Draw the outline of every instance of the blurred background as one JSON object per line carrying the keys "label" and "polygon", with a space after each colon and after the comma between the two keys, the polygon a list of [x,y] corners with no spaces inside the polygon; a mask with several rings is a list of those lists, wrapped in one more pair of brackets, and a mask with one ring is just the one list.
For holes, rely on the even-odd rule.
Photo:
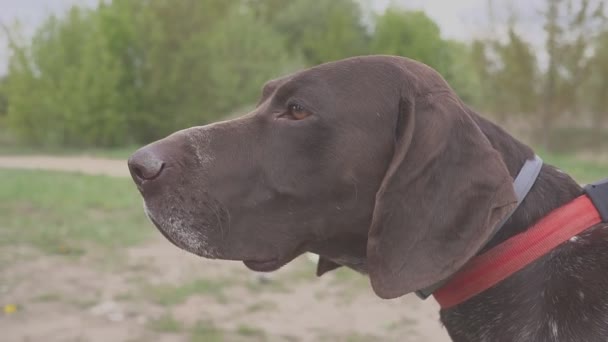
{"label": "blurred background", "polygon": [[438,322],[436,303],[408,296],[387,302],[374,297],[366,278],[342,269],[318,279],[314,278],[315,263],[304,256],[269,277],[257,277],[240,263],[202,260],[174,248],[145,220],[138,192],[128,179],[125,158],[138,147],[175,131],[243,114],[253,108],[264,81],[306,67],[355,55],[386,54],[406,56],[424,62],[441,72],[463,100],[529,144],[548,162],[557,165],[584,183],[608,177],[608,4],[603,0],[399,0],[179,0],[0,0],[0,306],[1,341],[449,341]]}

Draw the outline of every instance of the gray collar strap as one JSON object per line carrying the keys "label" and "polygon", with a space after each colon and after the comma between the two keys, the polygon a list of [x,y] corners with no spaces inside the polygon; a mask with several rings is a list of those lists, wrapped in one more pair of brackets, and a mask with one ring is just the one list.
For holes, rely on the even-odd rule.
{"label": "gray collar strap", "polygon": [[[517,203],[513,210],[506,215],[494,228],[488,239],[489,242],[500,230],[521,204],[537,179],[543,165],[542,159],[536,154],[534,159],[530,159],[525,162],[515,179],[513,184],[515,193],[517,198]],[[428,298],[436,290],[443,286],[450,279],[448,278],[426,288],[419,290],[415,292],[418,297],[422,299]]]}

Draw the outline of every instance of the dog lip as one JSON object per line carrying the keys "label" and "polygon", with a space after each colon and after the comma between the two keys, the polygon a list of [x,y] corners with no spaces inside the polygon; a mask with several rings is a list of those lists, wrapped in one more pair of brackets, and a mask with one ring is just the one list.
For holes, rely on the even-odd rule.
{"label": "dog lip", "polygon": [[274,257],[270,257],[265,259],[261,258],[243,259],[245,266],[254,271],[261,272],[271,272],[277,270],[286,264],[290,262],[298,256],[305,251],[303,243],[294,248],[290,254],[285,254],[277,253]]}
{"label": "dog lip", "polygon": [[244,260],[243,263],[249,268],[255,271],[262,272],[268,272],[273,271],[279,268],[283,265],[277,257],[272,259],[260,260]]}

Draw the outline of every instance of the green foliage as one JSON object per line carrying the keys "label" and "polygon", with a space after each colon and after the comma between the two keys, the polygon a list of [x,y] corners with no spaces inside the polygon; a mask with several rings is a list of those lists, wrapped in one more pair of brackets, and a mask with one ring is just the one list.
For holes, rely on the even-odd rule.
{"label": "green foliage", "polygon": [[300,68],[356,55],[385,54],[405,56],[425,63],[439,71],[465,102],[492,114],[502,122],[518,116],[535,123],[546,148],[553,131],[573,122],[591,122],[599,130],[608,123],[608,84],[605,76],[608,72],[608,25],[599,0],[545,0],[544,27],[546,33],[545,58],[539,58],[538,48],[532,46],[518,26],[516,13],[511,17],[504,36],[496,35],[469,43],[443,39],[439,26],[423,12],[390,7],[383,13],[369,16],[360,5],[366,2],[351,0],[293,0],[182,0],[116,0],[102,1],[93,10],[74,6],[65,16],[49,18],[30,40],[18,39],[18,31],[6,29],[12,51],[8,74],[0,83],[0,138],[6,140],[16,136],[31,144],[48,148],[74,146],[81,148],[126,146],[146,143],[186,127],[205,124],[250,107],[254,103],[264,81]]}
{"label": "green foliage", "polygon": [[456,92],[465,102],[476,106],[482,99],[481,85],[475,71],[476,66],[472,57],[472,46],[461,42],[448,40],[444,43],[447,45],[447,56],[445,61],[446,69],[442,74],[451,86]]}
{"label": "green foliage", "polygon": [[12,58],[9,67],[8,92],[11,105],[8,112],[9,125],[20,135],[34,143],[58,145],[94,145],[112,146],[125,143],[128,136],[126,113],[131,111],[130,105],[133,101],[129,96],[129,91],[123,88],[126,68],[122,68],[122,60],[115,53],[117,43],[113,32],[122,30],[116,17],[109,7],[102,6],[95,12],[87,11],[74,6],[63,20],[52,16],[36,34],[29,46],[13,46],[17,57]]}
{"label": "green foliage", "polygon": [[363,54],[369,51],[367,47],[369,38],[362,22],[360,9],[356,2],[349,0],[315,0],[314,5],[308,0],[297,0],[291,2],[271,20],[277,32],[282,32],[286,39],[287,47],[293,56],[301,56],[307,65],[315,65],[325,62]]}
{"label": "green foliage", "polygon": [[136,55],[141,56],[137,77],[136,88],[138,101],[131,122],[132,131],[138,141],[150,141],[187,126],[204,124],[224,116],[228,112],[254,101],[263,82],[283,71],[287,62],[282,46],[281,37],[262,22],[255,19],[252,13],[224,1],[182,1],[178,3],[165,1],[150,1],[140,12],[142,17],[136,28],[138,39],[136,46]]}
{"label": "green foliage", "polygon": [[595,55],[591,63],[591,68],[590,75],[582,90],[587,96],[584,107],[593,115],[593,125],[598,131],[602,131],[602,126],[608,124],[608,77],[605,76],[608,75],[608,27],[598,38],[596,42],[597,48]]}
{"label": "green foliage", "polygon": [[474,103],[477,99],[478,87],[473,64],[471,58],[470,48],[464,43],[442,39],[438,25],[423,12],[417,11],[411,11],[395,8],[390,8],[377,17],[375,31],[371,43],[371,52],[375,54],[383,54],[405,56],[422,62],[436,69],[465,101]]}
{"label": "green foliage", "polygon": [[422,61],[438,69],[465,100],[475,101],[477,95],[473,64],[469,60],[469,47],[462,43],[442,40],[438,25],[423,13],[391,9],[377,18],[376,31],[371,31],[364,23],[362,9],[354,0],[319,0],[312,5],[308,0],[283,1],[271,0],[186,0],[177,2],[165,0],[116,0],[111,2],[100,2],[97,8],[89,10],[73,7],[65,17],[50,17],[30,41],[18,40],[14,31],[9,32],[12,52],[6,86],[0,89],[0,107],[10,100],[6,120],[13,134],[34,145],[54,146],[107,147],[146,143],[188,126],[206,124],[254,103],[264,81],[298,68],[356,55],[375,53],[403,55]]}
{"label": "green foliage", "polygon": [[545,0],[541,14],[543,19],[539,26],[543,28],[545,34],[544,51],[534,48],[525,35],[518,33],[517,12],[511,16],[506,38],[496,35],[474,44],[473,56],[481,86],[480,90],[483,95],[482,108],[492,112],[503,121],[508,117],[524,116],[526,121],[534,124],[534,140],[548,150],[554,150],[563,142],[553,139],[561,129],[583,128],[601,131],[608,122],[608,90],[608,84],[605,76],[608,72],[608,23],[603,3],[599,0]]}
{"label": "green foliage", "polygon": [[[537,111],[540,97],[538,84],[539,80],[538,62],[532,46],[528,43],[511,27],[508,31],[508,38],[506,42],[496,41],[491,41],[485,44],[479,41],[474,42],[473,55],[479,79],[484,86],[479,89],[485,109],[493,112],[498,119],[504,123],[506,114],[513,114],[528,115]],[[495,60],[487,56],[491,52],[495,54]]]}
{"label": "green foliage", "polygon": [[7,84],[7,78],[5,77],[0,77],[0,129],[2,125],[1,119],[2,120],[7,114],[8,109],[8,105]]}
{"label": "green foliage", "polygon": [[433,21],[423,12],[415,11],[407,11],[395,8],[389,8],[385,13],[379,16],[376,20],[376,27],[374,36],[371,44],[373,53],[405,56],[425,63],[442,73],[447,70],[448,46],[442,39],[440,35],[440,30],[437,24]]}
{"label": "green foliage", "polygon": [[150,142],[183,127],[207,123],[239,107],[254,101],[263,82],[285,71],[288,63],[282,36],[268,25],[256,19],[252,12],[237,6],[237,2],[215,1],[181,1],[177,3],[162,0],[138,1],[117,0],[107,4],[101,3],[95,11],[73,7],[65,18],[50,17],[29,44],[12,44],[14,54],[10,64],[7,93],[11,101],[8,116],[10,128],[26,141],[37,145],[80,146],[110,146]]}

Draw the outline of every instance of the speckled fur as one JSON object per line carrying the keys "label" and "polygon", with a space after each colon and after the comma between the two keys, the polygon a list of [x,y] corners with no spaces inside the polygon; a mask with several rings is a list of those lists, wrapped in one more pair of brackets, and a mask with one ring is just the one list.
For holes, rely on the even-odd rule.
{"label": "speckled fur", "polygon": [[[479,342],[483,341],[500,342],[608,342],[608,224],[599,224],[574,237],[512,276],[460,305],[441,312],[441,319],[454,342]],[[570,176],[550,165],[545,165],[534,187],[522,205],[497,236],[491,242],[487,249],[526,229],[549,212],[582,194],[582,190]],[[523,161],[531,156],[531,150],[518,142],[496,126],[478,117],[478,122],[495,147],[501,152],[512,175],[516,174]]]}

